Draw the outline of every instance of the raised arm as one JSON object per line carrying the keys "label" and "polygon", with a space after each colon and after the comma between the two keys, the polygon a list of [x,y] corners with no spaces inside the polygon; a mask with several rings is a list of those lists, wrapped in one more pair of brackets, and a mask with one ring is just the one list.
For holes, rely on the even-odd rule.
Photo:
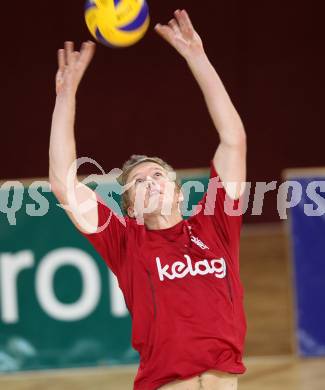
{"label": "raised arm", "polygon": [[[215,153],[213,160],[215,167],[223,182],[235,182],[239,184],[246,181],[246,133],[242,122],[220,78],[205,53],[201,39],[193,27],[189,17],[185,10],[177,10],[174,14],[174,18],[169,21],[167,25],[156,25],[155,30],[183,56],[192,72],[200,87],[204,96],[211,117],[220,137],[220,142]],[[245,186],[238,185],[237,188],[231,187],[225,189],[231,198],[236,199],[243,193]]]}
{"label": "raised arm", "polygon": [[[72,42],[65,42],[64,49],[58,50],[58,70],[56,76],[56,100],[52,120],[49,154],[49,181],[53,192],[59,201],[64,205],[69,206],[69,195],[75,197],[77,206],[87,201],[93,202],[93,207],[88,211],[82,215],[87,224],[96,227],[98,223],[97,206],[95,194],[89,187],[78,181],[76,174],[71,168],[76,159],[76,146],[74,132],[76,97],[76,93],[80,82],[94,54],[95,46],[93,42],[83,42],[80,52],[74,50],[74,46]],[[85,232],[92,232],[92,229],[86,228],[80,223],[81,219],[76,209],[68,211],[66,207],[67,214],[78,229]],[[68,186],[68,171],[72,172],[72,186]]]}

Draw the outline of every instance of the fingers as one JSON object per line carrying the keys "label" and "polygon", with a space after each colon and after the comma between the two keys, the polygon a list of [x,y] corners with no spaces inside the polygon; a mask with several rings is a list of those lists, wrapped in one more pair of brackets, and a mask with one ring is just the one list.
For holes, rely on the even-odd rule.
{"label": "fingers", "polygon": [[79,61],[80,55],[81,54],[77,51],[74,51],[71,55],[71,63],[69,64],[74,65]]}
{"label": "fingers", "polygon": [[73,54],[74,45],[73,42],[69,41],[65,41],[67,42],[64,42],[64,49],[59,49],[58,52],[58,64],[59,70],[63,72],[66,65],[69,65],[73,59],[74,55]]}
{"label": "fingers", "polygon": [[94,42],[90,41],[87,41],[82,44],[81,48],[79,61],[85,69],[88,66],[94,55],[96,46]]}
{"label": "fingers", "polygon": [[59,94],[63,91],[67,91],[75,93],[77,89],[85,71],[94,54],[95,49],[95,45],[92,41],[84,42],[82,45],[80,51],[75,51],[73,42],[67,40],[64,44],[64,49],[58,49],[58,65],[59,69],[56,75],[56,93]]}
{"label": "fingers", "polygon": [[66,41],[64,44],[64,49],[58,49],[58,66],[60,71],[63,72],[67,66],[74,66],[77,62],[81,62],[83,66],[87,67],[94,54],[96,44],[91,41],[84,42],[81,47],[80,52],[74,50],[74,43],[70,41]]}
{"label": "fingers", "polygon": [[171,19],[168,23],[169,26],[171,27],[175,34],[179,34],[180,33],[180,29],[177,21],[173,18],[174,19]]}
{"label": "fingers", "polygon": [[194,29],[189,17],[186,11],[184,10],[176,10],[174,13],[176,19],[180,28],[181,32],[186,35],[189,35],[193,33]]}
{"label": "fingers", "polygon": [[169,43],[172,44],[174,33],[173,29],[169,26],[168,26],[157,24],[155,27],[155,31],[163,38]]}
{"label": "fingers", "polygon": [[170,43],[174,42],[177,40],[187,38],[192,39],[194,32],[195,32],[190,19],[186,11],[177,9],[174,13],[175,18],[171,19],[168,23],[168,25],[163,25],[157,24],[155,27],[156,32],[160,35],[166,40]]}
{"label": "fingers", "polygon": [[74,43],[70,41],[66,41],[64,44],[65,54],[65,63],[69,66],[73,58],[74,44]]}
{"label": "fingers", "polygon": [[184,22],[188,28],[195,30],[194,29],[194,28],[191,21],[189,16],[186,10],[182,10],[181,13],[184,20]]}
{"label": "fingers", "polygon": [[60,72],[63,72],[65,67],[65,50],[63,49],[59,49],[58,52],[58,67]]}

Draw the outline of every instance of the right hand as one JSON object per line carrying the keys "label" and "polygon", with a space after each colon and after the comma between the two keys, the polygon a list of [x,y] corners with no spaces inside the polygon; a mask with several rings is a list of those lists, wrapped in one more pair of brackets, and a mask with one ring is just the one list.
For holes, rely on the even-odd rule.
{"label": "right hand", "polygon": [[95,43],[91,41],[83,42],[80,52],[74,50],[74,43],[68,41],[64,43],[64,49],[58,49],[58,70],[56,76],[56,92],[57,96],[67,94],[75,94],[85,71],[92,59],[95,51]]}

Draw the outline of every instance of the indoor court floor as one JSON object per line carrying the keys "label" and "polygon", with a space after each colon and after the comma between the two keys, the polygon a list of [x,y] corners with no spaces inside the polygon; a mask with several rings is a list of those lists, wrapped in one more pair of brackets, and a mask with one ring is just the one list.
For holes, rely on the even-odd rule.
{"label": "indoor court floor", "polygon": [[[240,376],[239,383],[239,390],[325,390],[325,359],[316,358],[300,359],[290,356],[276,357],[250,357],[245,359],[247,370],[245,374]],[[136,366],[125,366],[121,367],[87,369],[89,368],[59,371],[49,371],[37,373],[33,372],[10,375],[0,375],[0,390],[132,390],[133,379],[136,372]]]}

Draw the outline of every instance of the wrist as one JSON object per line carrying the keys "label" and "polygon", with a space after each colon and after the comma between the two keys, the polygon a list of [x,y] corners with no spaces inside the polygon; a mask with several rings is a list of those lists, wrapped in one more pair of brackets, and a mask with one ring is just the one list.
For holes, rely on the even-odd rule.
{"label": "wrist", "polygon": [[74,103],[76,99],[76,92],[71,90],[69,91],[60,91],[56,96],[56,100],[57,102],[70,103],[68,102]]}
{"label": "wrist", "polygon": [[208,58],[204,50],[202,48],[202,51],[192,54],[186,58],[187,63],[191,68],[193,67],[205,65],[210,62],[209,61]]}

